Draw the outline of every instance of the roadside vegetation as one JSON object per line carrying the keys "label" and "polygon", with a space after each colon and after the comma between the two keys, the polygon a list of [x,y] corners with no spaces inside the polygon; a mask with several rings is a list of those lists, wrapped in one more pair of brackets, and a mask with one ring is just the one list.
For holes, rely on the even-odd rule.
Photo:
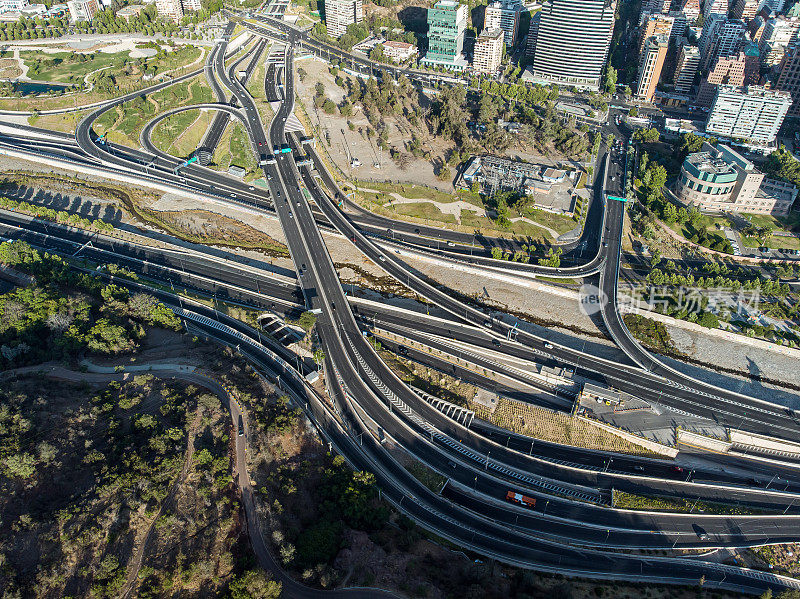
{"label": "roadside vegetation", "polygon": [[133,99],[103,113],[95,122],[93,126],[98,135],[106,133],[109,141],[122,143],[132,147],[139,147],[139,135],[145,124],[158,114],[172,108],[213,101],[213,94],[202,76],[198,76],[185,84],[172,86],[149,95],[140,95]]}
{"label": "roadside vegetation", "polygon": [[698,501],[682,498],[636,495],[614,489],[613,497],[613,507],[620,509],[678,512],[687,513],[697,513],[727,515],[745,515],[774,513],[767,511],[735,505]]}

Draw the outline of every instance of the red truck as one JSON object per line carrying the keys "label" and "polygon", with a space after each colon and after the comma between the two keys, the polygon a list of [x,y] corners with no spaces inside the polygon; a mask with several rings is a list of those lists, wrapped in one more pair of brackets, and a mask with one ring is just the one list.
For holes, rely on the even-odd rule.
{"label": "red truck", "polygon": [[506,500],[515,503],[526,506],[526,507],[533,508],[536,503],[536,499],[512,491],[508,491],[506,496]]}

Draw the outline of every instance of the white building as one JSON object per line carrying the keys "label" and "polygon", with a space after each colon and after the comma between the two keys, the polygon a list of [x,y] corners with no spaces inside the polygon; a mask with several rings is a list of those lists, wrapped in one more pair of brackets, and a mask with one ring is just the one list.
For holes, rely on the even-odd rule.
{"label": "white building", "polygon": [[516,43],[518,32],[521,6],[519,3],[503,1],[490,3],[485,9],[484,28],[488,30],[500,29],[504,35],[504,41],[507,47],[511,47]]}
{"label": "white building", "polygon": [[477,72],[489,74],[495,74],[500,66],[502,59],[504,34],[499,28],[492,29],[484,29],[476,40],[474,48],[473,59],[473,69]]}
{"label": "white building", "polygon": [[93,16],[101,9],[97,0],[70,0],[67,4],[72,22],[85,21],[92,21]]}
{"label": "white building", "polygon": [[395,62],[403,62],[414,56],[417,52],[416,45],[400,41],[387,41],[383,43],[383,52],[385,56]]}
{"label": "white building", "polygon": [[704,24],[699,43],[699,47],[701,59],[701,69],[708,69],[717,58],[729,56],[738,52],[746,29],[745,23],[740,20],[729,19],[713,12]]}
{"label": "white building", "polygon": [[29,5],[29,0],[0,0],[0,13],[12,11],[20,11],[25,8]]}
{"label": "white building", "polygon": [[787,216],[799,191],[793,184],[766,178],[751,162],[726,145],[718,144],[716,148],[705,142],[700,152],[691,154],[684,160],[675,190],[677,198],[683,203],[708,212],[746,213],[769,214],[777,216]]}
{"label": "white building", "polygon": [[156,0],[155,4],[158,14],[168,18],[177,23],[181,20],[184,14],[183,6],[181,0]]}
{"label": "white building", "polygon": [[766,145],[774,142],[781,125],[792,103],[792,97],[788,92],[771,90],[756,86],[740,87],[721,85],[718,89],[717,95],[711,108],[706,126],[706,132],[711,135],[724,137],[730,139],[740,139]]}
{"label": "white building", "polygon": [[703,13],[706,19],[712,14],[727,16],[729,9],[729,0],[706,0],[705,3]]}
{"label": "white building", "polygon": [[363,9],[362,0],[325,0],[325,21],[328,33],[330,35],[338,38],[345,34],[348,26],[355,23],[359,23],[363,21]]}

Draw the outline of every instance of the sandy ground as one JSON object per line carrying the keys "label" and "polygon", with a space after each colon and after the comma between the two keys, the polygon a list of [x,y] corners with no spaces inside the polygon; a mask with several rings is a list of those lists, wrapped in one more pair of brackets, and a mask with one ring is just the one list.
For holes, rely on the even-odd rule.
{"label": "sandy ground", "polygon": [[[596,323],[579,311],[577,300],[564,296],[564,290],[537,283],[534,291],[528,286],[496,281],[487,277],[442,267],[423,260],[407,258],[410,265],[446,286],[465,294],[479,297],[498,308],[526,315],[539,324],[529,324],[530,328],[547,336],[554,341],[604,357],[622,358],[621,352],[605,338]],[[769,379],[797,383],[797,361],[774,352],[741,345],[732,351],[731,345],[698,333],[692,333],[675,326],[667,326],[678,348],[700,362],[738,371],[743,374],[759,374]],[[696,366],[668,359],[669,363],[693,376],[745,393],[783,403],[800,401],[800,394],[776,389],[759,383],[752,383]],[[326,235],[325,240],[335,264],[352,265],[375,277],[384,277],[385,273],[356,250],[346,238],[336,235]],[[253,217],[252,213],[233,207],[223,209],[212,207],[214,211],[245,222],[280,242],[285,240],[279,222],[266,216]],[[180,210],[210,207],[170,194],[161,198],[153,206],[161,210]],[[49,172],[56,170],[0,157],[0,171],[13,168]],[[269,268],[281,274],[289,274],[294,268],[289,258],[268,258]],[[239,254],[265,263],[264,255],[254,251],[236,250]],[[108,205],[80,208],[81,213],[90,214],[109,210]],[[70,203],[73,210],[79,205],[74,198]],[[85,202],[93,204],[90,198]]]}
{"label": "sandy ground", "polygon": [[[359,109],[348,119],[341,116],[337,110],[332,116],[314,108],[313,99],[316,81],[323,82],[326,96],[338,105],[344,97],[344,90],[336,84],[328,69],[329,64],[314,58],[298,62],[297,66],[309,73],[301,83],[298,77],[297,91],[314,127],[321,129],[320,139],[325,139],[326,133],[330,138],[330,145],[324,142],[325,149],[338,166],[348,177],[368,180],[421,183],[446,191],[453,191],[452,182],[442,182],[436,177],[432,163],[423,159],[412,159],[407,169],[403,170],[396,165],[387,152],[383,151],[358,131],[370,126],[366,118]],[[389,130],[388,144],[404,151],[404,143],[412,138],[410,131],[397,129],[394,118],[387,118],[385,122]],[[443,148],[433,145],[427,130],[416,133],[428,142],[433,156],[440,155]],[[360,167],[350,169],[350,157],[358,158],[361,163]],[[349,131],[348,120],[355,126],[355,130]],[[380,163],[380,168],[375,167],[374,163]]]}

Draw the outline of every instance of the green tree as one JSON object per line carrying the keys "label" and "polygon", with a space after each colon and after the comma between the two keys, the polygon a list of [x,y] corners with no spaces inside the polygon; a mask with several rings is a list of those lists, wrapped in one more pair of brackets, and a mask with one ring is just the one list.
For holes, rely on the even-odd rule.
{"label": "green tree", "polygon": [[604,89],[606,94],[611,95],[615,94],[618,75],[616,69],[609,63],[606,69],[604,80]]}
{"label": "green tree", "polygon": [[272,580],[268,577],[267,573],[260,569],[248,571],[236,578],[229,586],[229,592],[232,599],[278,599],[281,595],[282,587],[281,583]]}

